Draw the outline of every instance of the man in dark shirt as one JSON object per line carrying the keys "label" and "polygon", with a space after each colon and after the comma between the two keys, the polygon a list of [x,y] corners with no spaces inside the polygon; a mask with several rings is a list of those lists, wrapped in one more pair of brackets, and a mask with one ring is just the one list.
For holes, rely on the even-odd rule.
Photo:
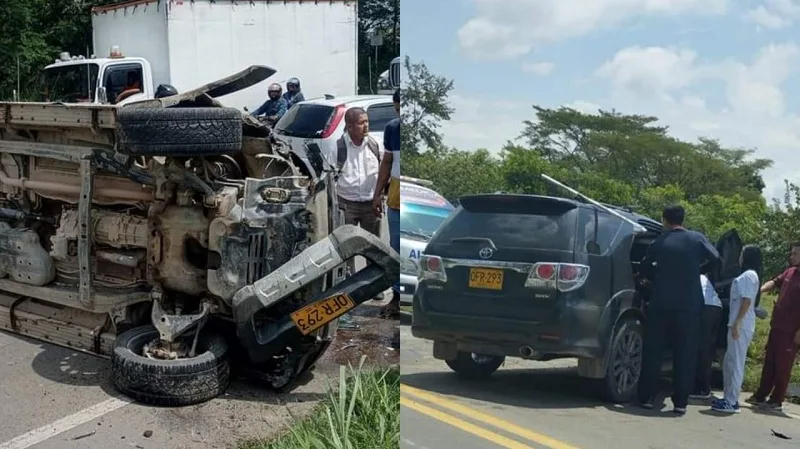
{"label": "man in dark shirt", "polygon": [[[400,154],[401,141],[400,126],[400,91],[398,88],[393,95],[394,107],[398,117],[390,121],[386,126],[384,132],[384,143],[385,153],[379,171],[377,185],[374,195],[372,205],[376,216],[382,217],[382,197],[386,184],[389,183],[389,189],[386,202],[391,246],[395,251],[400,252]],[[393,294],[392,301],[382,310],[381,315],[387,317],[393,317],[398,315],[400,310],[400,303],[399,282],[393,285]]]}
{"label": "man in dark shirt", "polygon": [[284,99],[281,98],[282,87],[276,83],[271,83],[268,88],[268,100],[260,106],[257,110],[252,113],[253,116],[259,116],[264,115],[269,125],[273,127],[287,111],[287,105]]}
{"label": "man in dark shirt", "polygon": [[[792,368],[800,346],[800,271],[798,267],[800,263],[800,242],[792,244],[789,260],[791,266],[780,275],[765,283],[761,288],[761,293],[767,293],[779,289],[780,293],[774,308],[770,324],[770,331],[765,351],[765,358],[759,388],[747,402],[777,411],[781,411],[791,376]],[[764,402],[769,394],[769,400]]]}
{"label": "man in dark shirt", "polygon": [[719,253],[704,235],[683,228],[685,212],[682,206],[677,205],[664,208],[662,219],[665,230],[649,248],[642,267],[646,276],[651,281],[652,293],[646,308],[646,319],[644,327],[643,358],[638,393],[641,406],[652,409],[657,392],[663,354],[667,345],[671,346],[673,353],[673,412],[680,415],[685,414],[689,395],[693,386],[696,360],[696,345],[700,335],[700,320],[704,304],[700,276],[703,264],[710,261],[716,263],[719,259]]}

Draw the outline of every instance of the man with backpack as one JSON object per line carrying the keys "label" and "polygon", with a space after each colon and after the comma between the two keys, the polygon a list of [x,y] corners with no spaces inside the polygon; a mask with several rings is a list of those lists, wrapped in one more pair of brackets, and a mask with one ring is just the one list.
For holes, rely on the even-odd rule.
{"label": "man with backpack", "polygon": [[[336,157],[339,174],[337,185],[339,206],[344,212],[345,224],[357,225],[379,237],[381,220],[373,211],[372,202],[377,183],[379,168],[381,163],[382,151],[378,142],[369,135],[369,120],[366,111],[358,106],[347,110],[345,114],[345,132],[341,138],[337,140],[337,152]],[[351,273],[355,271],[354,260],[348,261],[348,267]],[[380,294],[377,299],[383,299]]]}

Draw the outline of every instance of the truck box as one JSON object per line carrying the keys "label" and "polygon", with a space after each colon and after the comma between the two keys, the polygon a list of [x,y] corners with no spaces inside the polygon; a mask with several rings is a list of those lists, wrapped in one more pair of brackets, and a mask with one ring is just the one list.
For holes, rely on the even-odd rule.
{"label": "truck box", "polygon": [[306,99],[328,95],[345,96],[357,94],[357,2],[352,0],[282,1],[248,0],[138,0],[92,9],[92,16],[94,53],[99,57],[105,57],[115,45],[127,57],[140,57],[149,60],[152,70],[154,87],[164,83],[173,85],[181,92],[223,77],[252,65],[267,65],[277,70],[276,74],[265,82],[219,99],[226,106],[254,110],[266,100],[267,83],[278,82],[285,88],[285,81],[293,76],[299,78]]}

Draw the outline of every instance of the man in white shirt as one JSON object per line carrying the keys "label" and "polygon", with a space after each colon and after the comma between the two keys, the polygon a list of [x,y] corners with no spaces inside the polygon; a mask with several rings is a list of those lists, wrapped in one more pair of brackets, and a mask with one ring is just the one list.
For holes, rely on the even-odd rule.
{"label": "man in white shirt", "polygon": [[[339,206],[344,211],[345,223],[359,226],[375,235],[380,236],[381,219],[375,215],[372,205],[382,154],[382,150],[378,142],[369,135],[369,120],[366,111],[361,108],[355,107],[347,110],[345,114],[345,133],[337,142],[337,152],[334,159],[337,163],[340,172],[337,184]],[[354,259],[347,262],[351,272],[355,271]]]}

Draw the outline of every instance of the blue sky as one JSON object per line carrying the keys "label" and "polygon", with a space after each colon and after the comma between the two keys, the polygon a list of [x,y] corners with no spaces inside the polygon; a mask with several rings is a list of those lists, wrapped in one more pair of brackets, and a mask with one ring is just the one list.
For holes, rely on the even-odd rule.
{"label": "blue sky", "polygon": [[506,140],[517,138],[524,120],[533,118],[531,104],[552,107],[567,105],[586,112],[614,108],[622,112],[656,115],[680,138],[693,140],[700,136],[716,138],[726,145],[757,149],[756,155],[777,161],[766,173],[767,197],[782,195],[782,178],[800,183],[800,16],[800,0],[580,0],[401,0],[402,22],[402,54],[425,63],[431,71],[455,80],[450,102],[457,112],[443,128],[445,143],[467,151],[482,147],[497,152]]}

